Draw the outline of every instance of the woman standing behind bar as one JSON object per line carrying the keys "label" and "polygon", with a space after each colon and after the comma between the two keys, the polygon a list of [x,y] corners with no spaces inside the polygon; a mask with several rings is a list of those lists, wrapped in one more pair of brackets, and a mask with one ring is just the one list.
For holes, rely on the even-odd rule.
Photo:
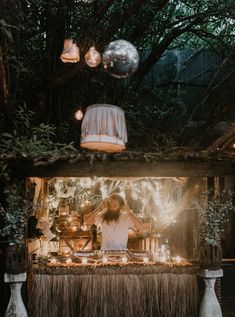
{"label": "woman standing behind bar", "polygon": [[132,227],[143,233],[146,230],[142,221],[137,218],[131,211],[129,207],[121,196],[117,194],[112,194],[109,199],[104,199],[100,206],[88,215],[86,216],[84,220],[87,225],[91,225],[93,224],[100,225],[102,234],[102,243],[101,250],[127,250],[128,234],[128,229]]}

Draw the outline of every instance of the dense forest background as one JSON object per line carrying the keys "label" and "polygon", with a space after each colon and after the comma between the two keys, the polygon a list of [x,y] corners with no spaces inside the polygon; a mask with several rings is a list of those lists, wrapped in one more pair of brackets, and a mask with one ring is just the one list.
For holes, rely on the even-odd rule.
{"label": "dense forest background", "polygon": [[[61,144],[67,144],[67,147],[79,147],[81,121],[74,120],[74,113],[80,106],[84,110],[89,104],[104,102],[118,105],[125,110],[128,125],[129,149],[144,148],[150,151],[159,150],[163,147],[183,146],[204,147],[205,134],[210,134],[220,122],[226,122],[229,126],[235,117],[234,109],[235,65],[234,37],[235,33],[235,4],[233,0],[202,0],[198,1],[184,0],[127,0],[123,1],[103,0],[2,0],[0,6],[0,56],[1,110],[0,115],[1,149],[2,153],[11,151],[12,155],[27,157],[50,153]],[[93,43],[101,54],[106,46],[113,39],[126,39],[137,47],[142,60],[136,73],[128,79],[117,79],[110,76],[101,65],[93,69],[88,67],[84,60],[84,55]],[[81,61],[76,64],[63,64],[60,59],[64,39],[71,37],[77,40],[81,53]],[[200,61],[204,66],[185,77],[181,76],[192,60],[203,52],[208,52],[206,59]],[[164,79],[165,56],[169,56],[170,52],[177,52],[178,59],[169,60],[173,71],[168,67],[168,78]],[[186,97],[200,86],[199,98],[190,98]],[[184,62],[176,66],[182,54]],[[207,73],[206,81],[197,82]],[[209,68],[204,67],[208,62]]]}

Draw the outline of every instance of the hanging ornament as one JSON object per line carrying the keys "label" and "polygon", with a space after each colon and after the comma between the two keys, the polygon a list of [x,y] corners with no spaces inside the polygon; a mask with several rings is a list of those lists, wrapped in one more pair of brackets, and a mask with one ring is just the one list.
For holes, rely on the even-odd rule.
{"label": "hanging ornament", "polygon": [[64,47],[62,52],[60,58],[63,63],[77,63],[80,59],[80,52],[79,48],[76,43],[73,43],[73,39],[65,39],[64,42]]}
{"label": "hanging ornament", "polygon": [[75,119],[78,120],[82,120],[83,118],[83,113],[80,109],[76,111],[74,117],[75,115]]}
{"label": "hanging ornament", "polygon": [[99,65],[101,61],[101,56],[99,52],[97,51],[96,50],[94,46],[92,46],[86,54],[85,56],[85,60],[88,66],[91,67],[95,67]]}
{"label": "hanging ornament", "polygon": [[103,63],[105,70],[106,68],[112,77],[119,78],[125,78],[131,75],[137,70],[139,62],[139,56],[138,52],[134,46],[130,42],[123,40],[117,40],[110,43],[105,49],[103,56]]}

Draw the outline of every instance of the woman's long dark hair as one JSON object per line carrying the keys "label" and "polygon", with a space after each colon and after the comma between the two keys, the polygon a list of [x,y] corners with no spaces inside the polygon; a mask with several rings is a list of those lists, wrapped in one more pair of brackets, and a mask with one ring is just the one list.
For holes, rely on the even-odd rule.
{"label": "woman's long dark hair", "polygon": [[115,193],[110,196],[110,199],[118,200],[120,206],[119,211],[111,211],[109,206],[108,209],[103,215],[103,221],[106,221],[109,225],[109,222],[113,221],[117,221],[121,213],[120,211],[121,209],[125,204],[125,202],[123,198],[118,194]]}

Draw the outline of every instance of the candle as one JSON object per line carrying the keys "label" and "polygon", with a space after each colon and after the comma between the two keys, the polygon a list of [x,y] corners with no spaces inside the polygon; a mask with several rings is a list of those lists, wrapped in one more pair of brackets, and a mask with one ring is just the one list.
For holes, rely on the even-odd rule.
{"label": "candle", "polygon": [[86,257],[83,257],[82,260],[82,264],[87,264],[88,260]]}
{"label": "candle", "polygon": [[66,261],[67,264],[71,264],[72,263],[72,259],[70,258],[69,257]]}
{"label": "candle", "polygon": [[122,259],[122,263],[127,263],[128,262],[128,258],[125,256],[123,256]]}
{"label": "candle", "polygon": [[149,258],[147,257],[143,257],[143,261],[144,263],[148,263],[149,262]]}
{"label": "candle", "polygon": [[164,256],[159,257],[160,262],[166,262],[166,256],[162,255]]}
{"label": "candle", "polygon": [[75,232],[76,232],[77,228],[76,226],[72,226],[72,231]]}
{"label": "candle", "polygon": [[107,263],[108,262],[108,258],[104,256],[102,260],[104,262],[102,263]]}

